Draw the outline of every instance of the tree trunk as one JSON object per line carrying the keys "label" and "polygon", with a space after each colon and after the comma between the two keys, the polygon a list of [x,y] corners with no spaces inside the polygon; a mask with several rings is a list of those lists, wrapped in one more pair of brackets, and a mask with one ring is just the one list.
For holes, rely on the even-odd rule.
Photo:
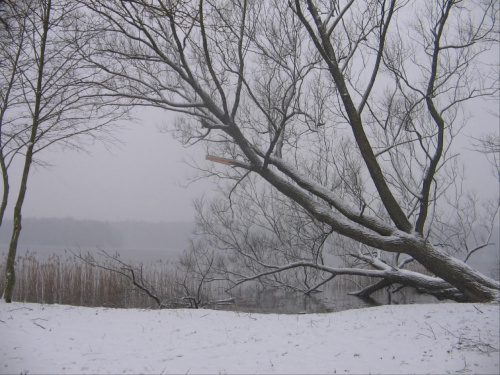
{"label": "tree trunk", "polygon": [[[465,263],[447,254],[442,250],[433,246],[416,233],[408,234],[402,231],[395,232],[392,236],[380,236],[366,237],[360,236],[356,230],[350,231],[340,225],[330,211],[319,205],[290,185],[284,182],[268,170],[260,170],[259,174],[281,192],[299,204],[317,220],[332,227],[333,231],[370,246],[385,251],[395,253],[401,252],[413,257],[429,271],[454,287],[461,293],[466,301],[473,302],[487,302],[500,300],[500,283],[480,273]],[[411,281],[407,285],[411,286]]]}
{"label": "tree trunk", "polygon": [[500,282],[487,277],[474,269],[467,264],[435,248],[428,243],[423,249],[411,254],[414,258],[428,270],[457,288],[464,296],[465,300],[471,302],[487,302],[500,300]]}
{"label": "tree trunk", "polygon": [[22,207],[24,203],[26,193],[29,174],[33,159],[33,151],[37,136],[40,119],[42,94],[45,60],[45,53],[49,28],[49,23],[52,5],[50,0],[45,5],[43,17],[43,31],[40,42],[40,54],[37,63],[38,63],[37,82],[35,94],[35,106],[32,119],[30,138],[27,144],[24,167],[18,197],[14,211],[14,225],[6,263],[6,286],[4,294],[4,299],[9,304],[12,300],[13,291],[15,283],[15,260],[19,238],[22,227]]}
{"label": "tree trunk", "polygon": [[17,218],[19,219],[15,219],[12,237],[9,247],[6,264],[6,284],[4,294],[4,299],[6,303],[11,303],[15,284],[15,259],[17,251],[17,244],[21,229],[21,217]]}
{"label": "tree trunk", "polygon": [[[10,303],[12,300],[13,291],[15,283],[15,259],[17,251],[18,242],[22,227],[22,207],[24,203],[27,187],[30,168],[32,163],[33,151],[33,142],[31,142],[26,153],[25,162],[18,198],[14,210],[14,223],[11,240],[10,242],[6,265],[6,285],[4,295],[5,302]],[[31,138],[34,139],[36,135],[38,126],[38,119],[35,125],[35,120],[32,129],[32,134]]]}
{"label": "tree trunk", "polygon": [[5,213],[8,201],[9,192],[10,188],[9,183],[8,173],[7,169],[3,155],[1,155],[0,158],[0,165],[2,173],[3,189],[2,199],[0,207],[0,227],[2,226],[3,220]]}

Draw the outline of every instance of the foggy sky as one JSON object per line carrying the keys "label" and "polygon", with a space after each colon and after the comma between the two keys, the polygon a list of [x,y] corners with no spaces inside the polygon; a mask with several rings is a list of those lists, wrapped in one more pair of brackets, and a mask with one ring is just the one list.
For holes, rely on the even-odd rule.
{"label": "foggy sky", "polygon": [[[172,122],[176,115],[148,109],[139,114],[142,119],[140,123],[126,122],[127,129],[120,129],[116,135],[124,144],[116,144],[108,150],[100,142],[86,149],[89,153],[70,151],[44,151],[39,155],[43,161],[52,164],[50,168],[38,167],[33,170],[29,178],[27,195],[23,211],[23,217],[71,217],[76,219],[115,220],[142,220],[154,222],[194,221],[194,213],[192,200],[211,190],[211,186],[206,180],[184,188],[194,171],[182,161],[196,154],[196,149],[186,149],[169,134],[162,133],[157,129],[161,122]],[[13,203],[17,196],[17,181],[20,175],[19,168],[12,168],[10,206],[6,214],[6,219],[11,219]],[[199,149],[197,159],[205,158]]]}
{"label": "foggy sky", "polygon": [[[88,148],[90,155],[73,151],[44,151],[39,155],[44,161],[54,165],[49,168],[37,168],[33,170],[28,183],[28,190],[23,212],[23,217],[38,217],[88,219],[105,221],[136,220],[159,222],[194,221],[193,199],[209,194],[213,187],[208,181],[201,181],[184,188],[189,178],[194,172],[183,160],[191,157],[202,164],[206,154],[199,148],[185,148],[169,134],[161,133],[157,128],[163,123],[167,125],[173,123],[176,114],[145,108],[139,112],[142,121],[138,123],[127,123],[128,129],[120,130],[117,134],[123,144],[114,146],[108,151],[101,143]],[[467,167],[467,178],[466,185],[474,187],[481,197],[499,193],[498,181],[491,176],[491,167],[483,155],[469,150],[471,146],[467,135],[477,137],[484,133],[499,131],[498,118],[486,112],[485,108],[476,108],[475,116],[470,119],[470,125],[458,141],[465,146],[458,148]],[[12,168],[10,205],[5,218],[11,220],[13,203],[17,197],[17,183],[20,173]]]}

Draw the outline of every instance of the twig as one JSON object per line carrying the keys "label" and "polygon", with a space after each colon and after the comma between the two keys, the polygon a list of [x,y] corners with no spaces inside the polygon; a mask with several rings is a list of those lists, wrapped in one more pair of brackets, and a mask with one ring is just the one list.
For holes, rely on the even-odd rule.
{"label": "twig", "polygon": [[464,361],[464,367],[460,370],[454,371],[457,373],[463,373],[468,372],[467,365],[468,367],[465,357],[462,357],[462,358]]}
{"label": "twig", "polygon": [[45,327],[37,323],[33,320],[32,319],[32,323],[43,329],[47,329]]}
{"label": "twig", "polygon": [[482,314],[485,313],[479,309],[479,308],[474,305],[473,306],[474,308]]}
{"label": "twig", "polygon": [[10,312],[12,312],[18,310],[26,309],[30,311],[33,311],[33,309],[26,307],[21,307],[19,308],[12,309],[7,311]]}

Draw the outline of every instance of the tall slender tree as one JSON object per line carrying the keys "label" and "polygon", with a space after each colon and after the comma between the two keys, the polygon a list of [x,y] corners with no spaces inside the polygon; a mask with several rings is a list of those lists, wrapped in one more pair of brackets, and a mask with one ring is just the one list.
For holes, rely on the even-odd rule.
{"label": "tall slender tree", "polygon": [[112,106],[105,106],[99,95],[99,89],[91,85],[95,72],[83,63],[78,48],[84,48],[96,34],[83,28],[79,19],[82,15],[78,4],[72,1],[58,0],[22,0],[5,2],[4,13],[8,28],[7,32],[2,34],[2,57],[1,76],[2,80],[0,118],[0,163],[4,186],[0,220],[4,215],[9,195],[9,170],[15,157],[22,159],[22,170],[17,197],[14,204],[13,221],[14,225],[6,262],[6,285],[4,296],[5,302],[11,302],[15,279],[15,258],[22,225],[22,210],[28,187],[28,181],[33,164],[41,161],[38,157],[40,152],[50,147],[73,148],[83,148],[87,142],[98,140],[109,141],[113,140],[109,125],[125,111]]}

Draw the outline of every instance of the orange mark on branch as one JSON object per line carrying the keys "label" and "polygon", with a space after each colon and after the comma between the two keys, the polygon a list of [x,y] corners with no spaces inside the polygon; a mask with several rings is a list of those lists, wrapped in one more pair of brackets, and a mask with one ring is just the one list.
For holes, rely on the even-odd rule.
{"label": "orange mark on branch", "polygon": [[237,166],[238,164],[238,162],[236,160],[232,159],[224,158],[211,155],[206,155],[206,160],[207,160],[222,164],[229,165]]}

